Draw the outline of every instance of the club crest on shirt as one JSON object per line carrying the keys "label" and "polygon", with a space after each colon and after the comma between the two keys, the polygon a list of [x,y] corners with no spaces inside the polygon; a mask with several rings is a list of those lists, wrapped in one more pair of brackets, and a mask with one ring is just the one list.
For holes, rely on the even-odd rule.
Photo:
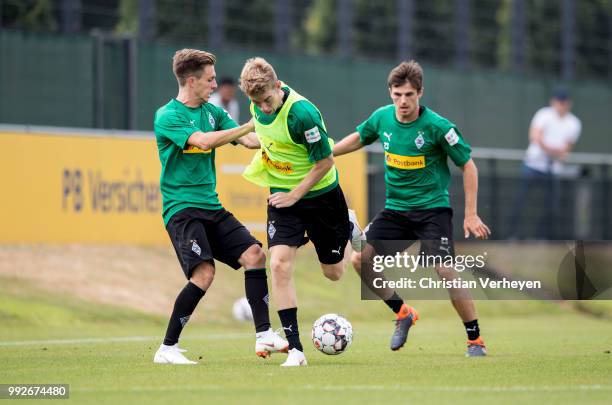
{"label": "club crest on shirt", "polygon": [[214,128],[215,126],[215,120],[211,113],[209,111],[208,114],[208,119],[211,126],[212,127]]}
{"label": "club crest on shirt", "polygon": [[423,132],[421,131],[417,132],[419,133],[418,137],[415,139],[415,143],[418,149],[421,149],[422,147],[425,143],[425,141],[422,135]]}

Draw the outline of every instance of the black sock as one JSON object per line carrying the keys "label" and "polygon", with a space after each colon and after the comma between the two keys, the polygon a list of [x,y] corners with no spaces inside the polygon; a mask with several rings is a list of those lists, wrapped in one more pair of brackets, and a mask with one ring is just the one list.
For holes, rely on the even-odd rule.
{"label": "black sock", "polygon": [[270,328],[269,309],[268,310],[269,299],[266,270],[263,267],[262,269],[249,269],[244,272],[245,280],[245,290],[247,299],[251,308],[256,332],[262,332],[266,331]]}
{"label": "black sock", "polygon": [[185,326],[200,300],[206,292],[189,281],[187,284],[179,294],[176,299],[173,311],[170,318],[166,334],[164,341],[164,345],[173,345],[177,343],[183,328]]}
{"label": "black sock", "polygon": [[384,300],[385,304],[395,313],[398,314],[401,308],[404,303],[403,299],[394,292],[393,296],[386,300]]}
{"label": "black sock", "polygon": [[479,338],[480,334],[480,332],[477,319],[468,322],[464,322],[465,329],[468,336],[468,340],[475,340]]}
{"label": "black sock", "polygon": [[299,334],[297,320],[297,307],[285,309],[278,311],[279,317],[281,321],[282,326],[289,344],[289,349],[297,348],[298,350],[303,351],[303,347],[299,339]]}

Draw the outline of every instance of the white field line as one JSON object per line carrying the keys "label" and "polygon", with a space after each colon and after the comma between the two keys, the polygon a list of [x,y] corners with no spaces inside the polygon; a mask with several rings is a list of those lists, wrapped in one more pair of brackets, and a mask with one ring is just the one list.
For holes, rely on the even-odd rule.
{"label": "white field line", "polygon": [[[410,392],[443,392],[482,393],[543,392],[571,392],[594,391],[612,391],[612,385],[536,386],[444,386],[422,387],[409,387],[405,385],[353,385],[321,386],[308,384],[290,386],[280,390],[287,391],[333,391],[344,392],[348,391],[365,392],[391,391]],[[215,391],[227,389],[227,387],[216,385],[191,385],[153,386],[148,387],[144,386],[108,388],[93,388],[87,387],[71,388],[69,392],[154,392],[177,391]],[[249,391],[267,390],[271,387],[246,387],[242,390]]]}
{"label": "white field line", "polygon": [[[164,336],[160,335],[158,336],[131,336],[119,337],[97,338],[60,339],[42,340],[8,341],[0,341],[0,347],[15,346],[55,345],[70,345],[81,344],[104,343],[140,342],[162,340]],[[239,339],[252,337],[252,334],[244,333],[232,333],[228,334],[217,334],[190,336],[186,334],[185,339],[188,340],[210,340],[233,339]]]}
{"label": "white field line", "polygon": [[[2,341],[0,341],[0,347],[21,346],[52,345],[69,345],[97,343],[114,343],[131,342],[160,341],[164,338],[162,334],[157,336],[130,336],[118,337],[96,338],[53,339],[45,340]],[[216,340],[227,339],[231,340],[252,338],[254,334],[248,333],[230,333],[216,334],[213,333],[205,335],[186,335],[182,337],[186,340]],[[368,334],[371,336],[387,336],[384,332]]]}

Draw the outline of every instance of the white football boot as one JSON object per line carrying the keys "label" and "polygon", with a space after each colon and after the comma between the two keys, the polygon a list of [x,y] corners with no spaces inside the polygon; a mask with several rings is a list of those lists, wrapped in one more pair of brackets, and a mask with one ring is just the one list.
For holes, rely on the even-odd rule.
{"label": "white football boot", "polygon": [[276,332],[271,328],[266,331],[257,333],[256,338],[255,351],[257,356],[264,358],[268,357],[273,353],[279,352],[286,353],[288,352],[288,342],[284,339]]}
{"label": "white football boot", "polygon": [[181,352],[177,344],[170,346],[165,345],[161,344],[154,357],[154,363],[161,364],[197,364],[197,362],[187,359]]}
{"label": "white football boot", "polygon": [[304,353],[295,348],[289,350],[289,354],[287,360],[280,366],[285,367],[293,367],[306,366],[307,362]]}
{"label": "white football boot", "polygon": [[362,230],[358,222],[355,211],[349,208],[348,212],[349,216],[349,220],[353,226],[351,232],[351,245],[354,251],[361,252],[365,244],[366,239],[365,234]]}

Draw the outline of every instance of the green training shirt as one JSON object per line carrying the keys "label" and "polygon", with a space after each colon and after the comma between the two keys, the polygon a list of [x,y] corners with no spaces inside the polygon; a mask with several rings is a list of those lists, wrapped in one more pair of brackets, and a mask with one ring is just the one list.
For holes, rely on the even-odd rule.
{"label": "green training shirt", "polygon": [[437,207],[450,207],[448,188],[450,181],[450,172],[447,163],[447,155],[458,166],[463,166],[469,161],[471,149],[453,123],[426,107],[421,106],[419,118],[410,123],[400,123],[395,116],[395,106],[391,104],[378,109],[365,121],[357,127],[362,145],[368,145],[379,139],[383,145],[385,156],[386,208],[404,211],[427,209]]}
{"label": "green training shirt", "polygon": [[[308,100],[303,99],[295,102],[291,107],[287,116],[287,124],[289,135],[294,143],[304,146],[308,155],[309,162],[314,162],[327,158],[332,152],[323,120],[319,110]],[[255,113],[255,118],[260,124],[269,125],[274,122],[277,117],[281,107],[275,112],[271,114],[264,114],[257,106],[253,105]],[[310,198],[322,194],[335,188],[338,184],[338,177],[336,174],[336,181],[332,184],[322,189],[308,192],[303,198]],[[306,134],[316,127],[321,137],[314,142],[306,138]],[[282,89],[285,94],[283,104],[287,99],[291,90],[288,86],[283,86]],[[271,193],[282,191],[286,193],[289,189],[278,188],[270,188]]]}
{"label": "green training shirt", "polygon": [[209,132],[234,128],[238,126],[225,110],[208,103],[195,108],[189,107],[175,99],[173,99],[156,111],[154,121],[154,128],[161,165],[160,185],[163,201],[163,217],[165,225],[175,213],[187,207],[191,207],[214,210],[222,208],[216,190],[215,149],[204,151],[187,143],[189,137],[196,131]]}

